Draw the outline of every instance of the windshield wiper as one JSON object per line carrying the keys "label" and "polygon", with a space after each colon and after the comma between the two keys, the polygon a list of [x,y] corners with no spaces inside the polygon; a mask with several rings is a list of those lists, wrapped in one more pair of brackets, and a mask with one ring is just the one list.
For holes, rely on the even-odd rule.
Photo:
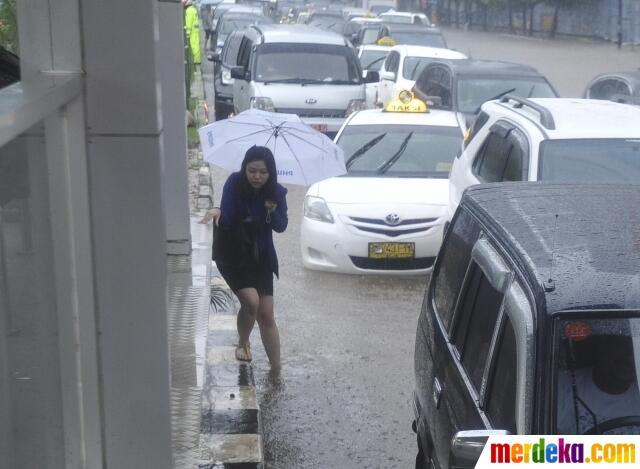
{"label": "windshield wiper", "polygon": [[414,132],[412,130],[403,141],[397,152],[390,158],[377,168],[378,174],[383,174],[392,166],[398,161],[405,151],[408,145],[409,140],[411,139]]}
{"label": "windshield wiper", "polygon": [[516,88],[512,88],[510,89],[502,92],[492,97],[485,100],[478,106],[474,112],[474,114],[477,114],[481,109],[482,103],[483,105],[485,101],[486,102],[502,98],[504,96],[514,91],[516,91]]}
{"label": "windshield wiper", "polygon": [[534,83],[531,88],[527,96],[527,98],[530,98],[532,95],[536,85]]}
{"label": "windshield wiper", "polygon": [[300,82],[302,87],[303,86],[315,84],[324,85],[330,85],[351,84],[355,84],[357,83],[347,80],[338,80],[330,79],[332,80],[309,79],[302,79]]}
{"label": "windshield wiper", "polygon": [[281,79],[276,79],[266,80],[263,82],[265,85],[273,83],[298,83],[302,80],[299,78],[283,78]]}
{"label": "windshield wiper", "polygon": [[368,142],[353,153],[347,160],[345,165],[348,170],[353,164],[356,160],[370,150],[374,146],[378,143],[386,136],[386,132],[377,136]]}

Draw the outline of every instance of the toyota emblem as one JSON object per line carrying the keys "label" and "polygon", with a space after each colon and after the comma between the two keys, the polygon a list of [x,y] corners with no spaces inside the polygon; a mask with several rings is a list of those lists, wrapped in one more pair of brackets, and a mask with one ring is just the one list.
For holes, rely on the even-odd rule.
{"label": "toyota emblem", "polygon": [[388,225],[393,226],[397,226],[400,222],[400,216],[394,213],[390,213],[392,214],[387,215],[385,219],[385,221]]}
{"label": "toyota emblem", "polygon": [[315,104],[317,103],[317,99],[313,98],[308,98],[304,101],[308,104]]}

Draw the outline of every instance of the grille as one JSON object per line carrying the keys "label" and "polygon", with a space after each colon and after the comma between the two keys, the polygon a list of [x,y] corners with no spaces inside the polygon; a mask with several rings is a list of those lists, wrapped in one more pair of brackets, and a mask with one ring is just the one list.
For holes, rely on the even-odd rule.
{"label": "grille", "polygon": [[292,108],[278,108],[275,112],[295,114],[302,118],[306,117],[309,118],[315,117],[332,118],[344,118],[346,110],[342,109],[334,109]]}
{"label": "grille", "polygon": [[350,256],[352,263],[358,268],[372,270],[396,270],[400,271],[407,270],[414,270],[430,268],[433,264],[435,260],[435,257],[414,258],[400,259],[373,259],[365,257],[360,257]]}
{"label": "grille", "polygon": [[374,228],[359,226],[355,226],[358,230],[369,233],[381,234],[390,237],[395,237],[408,234],[418,233],[430,231],[431,227],[421,228],[414,228],[402,230],[394,230],[379,228]]}
{"label": "grille", "polygon": [[[436,222],[438,218],[426,218],[424,219],[413,219],[403,220],[398,224],[393,226],[399,226],[417,224],[423,224]],[[370,224],[389,226],[384,220],[378,219],[374,219],[354,217],[348,217],[352,220],[358,222]]]}

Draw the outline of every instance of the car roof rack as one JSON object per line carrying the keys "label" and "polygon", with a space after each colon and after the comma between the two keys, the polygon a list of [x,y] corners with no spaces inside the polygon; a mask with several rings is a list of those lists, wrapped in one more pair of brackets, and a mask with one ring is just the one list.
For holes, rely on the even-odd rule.
{"label": "car roof rack", "polygon": [[510,101],[514,101],[518,104],[513,105],[516,108],[521,108],[525,106],[534,110],[540,115],[540,122],[542,126],[549,130],[555,130],[555,122],[552,114],[547,108],[526,98],[522,98],[508,94],[500,99],[500,103],[506,103]]}

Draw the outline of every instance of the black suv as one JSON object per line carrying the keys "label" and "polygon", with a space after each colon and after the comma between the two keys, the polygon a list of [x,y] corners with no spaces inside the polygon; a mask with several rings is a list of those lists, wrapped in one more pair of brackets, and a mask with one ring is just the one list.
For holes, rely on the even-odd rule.
{"label": "black suv", "polygon": [[472,468],[489,434],[640,434],[640,395],[637,372],[640,353],[640,186],[606,185],[556,185],[537,183],[502,183],[475,186],[466,190],[446,234],[426,292],[417,329],[415,352],[414,430],[418,436],[417,468]]}
{"label": "black suv", "polygon": [[484,102],[502,97],[507,94],[524,98],[554,98],[559,96],[547,79],[534,68],[526,65],[499,61],[468,59],[464,60],[441,60],[430,63],[422,71],[414,83],[413,91],[422,100],[435,102],[434,108],[449,110],[463,114],[466,118],[466,126],[470,124]]}

